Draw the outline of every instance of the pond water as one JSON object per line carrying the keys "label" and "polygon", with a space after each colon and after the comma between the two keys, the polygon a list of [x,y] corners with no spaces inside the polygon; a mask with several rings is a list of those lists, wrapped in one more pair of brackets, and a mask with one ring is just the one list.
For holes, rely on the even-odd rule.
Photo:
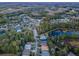
{"label": "pond water", "polygon": [[73,35],[74,34],[79,35],[79,32],[78,31],[76,32],[69,31],[65,32],[64,31],[56,30],[57,31],[52,31],[47,34],[50,36],[61,36],[65,34],[69,36]]}

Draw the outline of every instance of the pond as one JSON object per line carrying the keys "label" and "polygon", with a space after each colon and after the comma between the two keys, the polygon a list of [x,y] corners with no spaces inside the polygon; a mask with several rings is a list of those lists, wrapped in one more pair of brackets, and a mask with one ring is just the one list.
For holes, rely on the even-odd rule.
{"label": "pond", "polygon": [[70,36],[74,34],[79,35],[79,34],[78,30],[77,32],[69,31],[67,31],[55,30],[56,31],[52,31],[47,34],[50,36],[61,36],[65,34],[69,36]]}

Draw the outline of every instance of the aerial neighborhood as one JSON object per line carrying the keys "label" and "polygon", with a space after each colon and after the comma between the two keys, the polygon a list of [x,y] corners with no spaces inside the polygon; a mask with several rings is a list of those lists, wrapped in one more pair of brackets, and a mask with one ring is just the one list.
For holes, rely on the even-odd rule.
{"label": "aerial neighborhood", "polygon": [[25,2],[20,3],[20,2],[15,3],[11,3],[10,1],[10,3],[6,2],[7,3],[0,3],[0,56],[79,56],[79,7],[79,3],[69,3],[53,2],[46,2],[44,3],[42,2],[37,3],[33,2],[35,3],[30,2],[24,3]]}

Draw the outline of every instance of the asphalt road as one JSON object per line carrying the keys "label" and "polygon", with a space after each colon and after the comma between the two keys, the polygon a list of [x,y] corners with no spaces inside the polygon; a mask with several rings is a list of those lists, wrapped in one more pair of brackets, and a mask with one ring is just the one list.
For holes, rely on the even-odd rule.
{"label": "asphalt road", "polygon": [[38,52],[37,53],[38,47],[38,39],[40,38],[37,37],[38,35],[37,31],[34,27],[33,31],[35,42],[35,47],[36,45],[35,51],[36,49],[36,56]]}

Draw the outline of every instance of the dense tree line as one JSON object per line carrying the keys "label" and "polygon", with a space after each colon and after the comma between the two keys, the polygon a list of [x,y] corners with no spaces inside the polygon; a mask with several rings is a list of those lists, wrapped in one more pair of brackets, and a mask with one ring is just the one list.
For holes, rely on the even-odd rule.
{"label": "dense tree line", "polygon": [[0,35],[0,54],[9,54],[20,55],[23,49],[25,44],[28,42],[33,42],[34,41],[33,37],[33,33],[31,31],[27,31],[23,33],[18,33],[14,31],[10,31],[8,32],[4,33],[6,34]]}

